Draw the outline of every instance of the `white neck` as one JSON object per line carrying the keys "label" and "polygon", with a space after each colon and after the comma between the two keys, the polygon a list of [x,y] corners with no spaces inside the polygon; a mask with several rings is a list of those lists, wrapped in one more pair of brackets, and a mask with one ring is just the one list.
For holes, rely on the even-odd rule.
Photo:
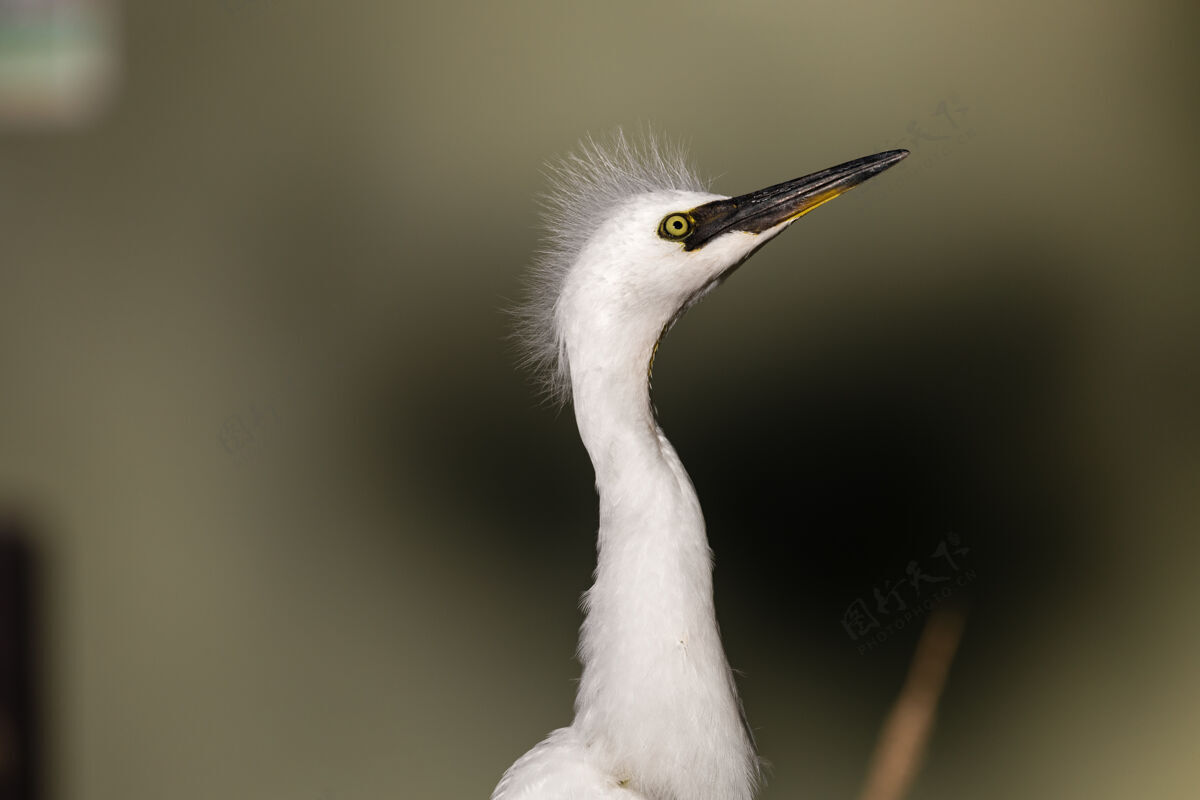
{"label": "white neck", "polygon": [[[749,800],[758,774],[758,763],[743,722],[736,690],[720,641],[713,605],[711,556],[698,499],[683,466],[655,420],[649,398],[647,368],[654,338],[642,337],[625,348],[592,351],[568,342],[576,420],[594,467],[601,511],[595,584],[585,595],[585,616],[579,649],[583,670],[576,701],[575,727],[617,778],[650,797],[703,800]],[[605,337],[579,336],[575,342],[606,341]]]}

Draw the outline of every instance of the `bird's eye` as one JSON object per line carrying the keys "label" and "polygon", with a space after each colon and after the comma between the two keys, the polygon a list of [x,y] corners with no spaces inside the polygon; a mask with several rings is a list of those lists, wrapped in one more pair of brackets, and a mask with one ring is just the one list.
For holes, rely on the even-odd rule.
{"label": "bird's eye", "polygon": [[693,226],[692,220],[687,215],[675,213],[669,215],[662,220],[659,227],[659,235],[663,238],[674,240],[681,240],[685,238],[692,232]]}

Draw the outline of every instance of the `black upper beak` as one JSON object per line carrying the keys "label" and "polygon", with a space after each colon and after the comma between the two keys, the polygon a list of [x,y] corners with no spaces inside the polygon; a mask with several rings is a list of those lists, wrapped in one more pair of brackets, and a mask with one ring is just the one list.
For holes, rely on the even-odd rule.
{"label": "black upper beak", "polygon": [[682,242],[686,251],[698,249],[714,238],[730,231],[742,231],[758,234],[797,218],[896,164],[910,153],[906,150],[891,150],[851,161],[799,178],[743,195],[702,205],[687,212],[693,223],[692,231]]}

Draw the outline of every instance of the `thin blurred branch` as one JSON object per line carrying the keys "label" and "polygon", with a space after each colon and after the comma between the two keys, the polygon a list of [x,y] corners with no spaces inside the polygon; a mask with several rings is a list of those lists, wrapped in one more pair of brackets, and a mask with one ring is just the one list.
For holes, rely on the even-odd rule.
{"label": "thin blurred branch", "polygon": [[860,800],[900,800],[906,795],[922,765],[926,746],[934,726],[938,702],[944,687],[946,678],[960,641],[966,617],[966,610],[937,608],[931,615],[919,640],[907,678],[898,698],[882,729]]}

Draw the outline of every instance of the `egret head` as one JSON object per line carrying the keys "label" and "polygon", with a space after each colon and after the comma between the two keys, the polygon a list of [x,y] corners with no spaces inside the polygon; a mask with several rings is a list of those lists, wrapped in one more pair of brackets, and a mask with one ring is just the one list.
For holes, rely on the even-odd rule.
{"label": "egret head", "polygon": [[546,201],[547,246],[536,266],[533,291],[522,321],[531,360],[544,370],[551,392],[561,400],[570,394],[571,371],[584,353],[597,354],[590,367],[618,365],[627,360],[647,366],[659,339],[676,319],[761,247],[802,215],[902,160],[908,151],[896,150],[873,155],[737,197],[712,194],[687,166],[681,151],[663,146],[652,137],[636,146],[619,133],[607,149],[590,140],[551,172],[553,188]]}

